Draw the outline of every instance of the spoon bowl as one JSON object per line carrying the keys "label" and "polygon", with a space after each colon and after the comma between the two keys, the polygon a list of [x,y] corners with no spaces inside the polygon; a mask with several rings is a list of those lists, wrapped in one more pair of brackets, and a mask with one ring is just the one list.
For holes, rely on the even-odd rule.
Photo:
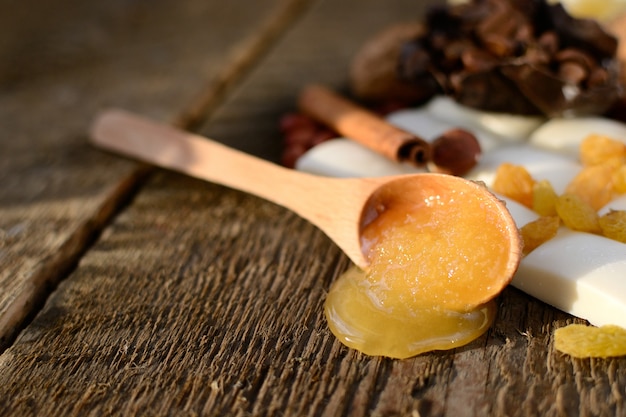
{"label": "spoon bowl", "polygon": [[361,250],[371,260],[370,273],[384,284],[384,288],[394,288],[396,293],[423,294],[438,305],[457,311],[469,311],[489,301],[510,282],[521,260],[521,239],[515,223],[505,205],[481,183],[443,174],[425,173],[392,178],[372,192],[364,207],[360,225]]}
{"label": "spoon bowl", "polygon": [[462,190],[485,200],[494,210],[494,218],[510,231],[508,242],[502,242],[510,246],[509,266],[502,276],[494,277],[493,296],[510,282],[519,261],[520,243],[516,225],[503,204],[483,186],[461,178],[443,174],[427,173],[386,177],[360,178],[333,178],[316,176],[286,168],[241,152],[204,137],[146,119],[124,111],[112,109],[104,112],[97,117],[91,128],[91,140],[96,146],[201,179],[220,184],[259,196],[289,209],[318,227],[358,266],[364,269],[370,264],[366,254],[368,247],[364,247],[361,235],[364,229],[375,223],[382,213],[391,210],[400,210],[416,199],[427,199],[452,190]]}

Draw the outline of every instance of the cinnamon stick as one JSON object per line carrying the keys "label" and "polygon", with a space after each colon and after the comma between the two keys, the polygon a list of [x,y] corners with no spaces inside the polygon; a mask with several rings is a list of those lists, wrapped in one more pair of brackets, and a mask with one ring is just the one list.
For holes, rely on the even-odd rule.
{"label": "cinnamon stick", "polygon": [[304,88],[299,98],[299,106],[301,111],[332,128],[337,132],[397,162],[408,162],[420,167],[424,166],[430,159],[431,151],[430,144],[420,137],[392,125],[374,113],[344,98],[325,87],[318,85],[311,85]]}

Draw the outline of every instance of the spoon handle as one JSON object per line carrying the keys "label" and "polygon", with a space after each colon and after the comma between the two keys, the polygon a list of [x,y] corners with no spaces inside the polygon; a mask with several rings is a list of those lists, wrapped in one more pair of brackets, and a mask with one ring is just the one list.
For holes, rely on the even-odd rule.
{"label": "spoon handle", "polygon": [[220,184],[258,196],[287,208],[314,224],[327,234],[358,266],[366,265],[360,246],[359,235],[360,210],[372,190],[376,187],[377,181],[339,179],[315,176],[283,167],[231,148],[202,136],[183,131],[172,126],[155,122],[127,112],[113,109],[104,112],[98,116],[91,128],[91,141],[99,147],[147,162],[151,164],[183,173],[201,179]]}

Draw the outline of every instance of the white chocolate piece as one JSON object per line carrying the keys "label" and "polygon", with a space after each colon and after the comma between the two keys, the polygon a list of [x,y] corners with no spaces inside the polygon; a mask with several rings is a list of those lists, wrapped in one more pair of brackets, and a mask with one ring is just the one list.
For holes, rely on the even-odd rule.
{"label": "white chocolate piece", "polygon": [[493,183],[497,169],[503,163],[510,163],[524,166],[535,180],[541,180],[545,179],[549,181],[557,193],[562,193],[570,181],[581,169],[581,165],[566,156],[553,152],[524,145],[510,145],[512,146],[501,147],[483,155],[479,163],[466,177],[470,179],[482,181],[490,187]]}
{"label": "white chocolate piece", "polygon": [[[596,325],[615,324],[626,328],[626,250],[626,246],[622,243],[592,234],[572,231],[562,226],[556,237],[538,247],[523,259],[511,284],[515,287],[542,301],[571,314],[585,319]],[[521,227],[539,217],[536,213],[520,204],[505,197],[497,196],[505,202],[518,227]]]}
{"label": "white chocolate piece", "polygon": [[556,151],[561,152],[577,159],[579,154],[579,145],[589,134],[601,134],[626,143],[626,124],[611,119],[599,117],[582,117],[570,119],[556,118],[550,120],[534,131],[530,136],[530,143],[535,146]]}
{"label": "white chocolate piece", "polygon": [[388,114],[386,118],[388,122],[416,135],[429,142],[434,140],[448,130],[455,128],[461,128],[469,131],[475,135],[481,147],[483,153],[502,146],[503,142],[501,138],[485,130],[479,128],[474,124],[468,123],[461,120],[457,123],[453,123],[433,117],[432,113],[422,108],[417,109],[402,110]]}
{"label": "white chocolate piece", "polygon": [[553,306],[578,317],[584,318],[594,325],[599,326],[610,324],[626,327],[626,261],[626,244],[591,234],[576,232],[562,227],[557,236],[535,249],[523,259],[511,285]]}
{"label": "white chocolate piece", "polygon": [[[394,163],[373,151],[355,142],[342,138],[338,138],[318,145],[306,152],[296,163],[296,169],[318,175],[342,177],[353,177],[394,175],[406,173],[422,172],[424,171],[408,165]],[[472,119],[477,111],[469,109],[465,117],[460,117],[456,123],[451,122],[434,117],[430,111],[421,108],[417,109],[399,110],[388,115],[387,120],[392,124],[419,136],[427,141],[431,141],[446,131],[453,128],[461,128],[469,130],[477,137],[484,155],[508,143],[498,136],[481,127],[480,120]],[[444,107],[439,107],[440,111],[445,111]]]}
{"label": "white chocolate piece", "polygon": [[435,118],[429,112],[422,108],[416,108],[414,109],[406,109],[400,110],[390,113],[385,117],[388,122],[400,128],[419,136],[425,140],[430,142],[434,138],[440,135],[444,132],[452,128],[457,127],[451,123]]}
{"label": "white chocolate piece", "polygon": [[370,149],[353,141],[343,138],[338,138],[321,143],[308,151],[298,159],[295,169],[313,174],[345,178],[350,177],[371,177],[389,175],[395,175],[425,171],[407,164],[400,164],[390,160]]}
{"label": "white chocolate piece", "polygon": [[514,142],[525,141],[531,132],[540,126],[545,120],[544,118],[482,111],[463,106],[457,103],[451,98],[443,96],[437,96],[426,105],[426,109],[435,117],[470,130],[476,129],[482,130],[500,138],[503,142]]}

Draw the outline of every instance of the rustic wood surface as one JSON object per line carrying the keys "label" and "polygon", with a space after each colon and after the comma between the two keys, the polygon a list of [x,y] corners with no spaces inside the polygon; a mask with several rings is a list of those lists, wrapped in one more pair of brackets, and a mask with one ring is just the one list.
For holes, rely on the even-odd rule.
{"label": "rustic wood surface", "polygon": [[286,210],[243,193],[142,166],[90,148],[87,144],[87,125],[99,109],[113,104],[186,127],[263,157],[277,159],[280,146],[276,123],[280,114],[293,108],[299,87],[310,80],[345,89],[348,63],[355,49],[374,32],[390,23],[419,17],[425,5],[413,0],[259,1],[240,6],[215,1],[95,2],[64,0],[49,5],[1,0],[1,8],[16,12],[0,14],[0,331],[0,415],[175,415],[526,416],[626,416],[626,359],[578,360],[557,353],[552,346],[552,330],[577,320],[510,287],[500,296],[498,318],[488,333],[465,347],[446,352],[433,352],[402,361],[364,356],[339,344],[327,329],[321,307],[330,284],[349,264],[347,258],[317,229]]}
{"label": "rustic wood surface", "polygon": [[[0,13],[0,110],[1,141],[0,146],[0,236],[2,269],[0,275],[0,346],[5,346],[19,325],[57,282],[64,278],[93,238],[140,183],[144,171],[135,164],[103,154],[87,144],[86,135],[89,124],[98,110],[108,106],[118,106],[183,126],[197,122],[214,103],[273,44],[273,38],[287,28],[307,3],[300,1],[267,0],[255,3],[255,7],[243,9],[214,2],[199,1],[138,3],[130,1],[85,3],[77,0],[65,0],[52,7],[38,7],[36,2],[4,2],[11,13]],[[216,32],[211,27],[224,28]]]}

